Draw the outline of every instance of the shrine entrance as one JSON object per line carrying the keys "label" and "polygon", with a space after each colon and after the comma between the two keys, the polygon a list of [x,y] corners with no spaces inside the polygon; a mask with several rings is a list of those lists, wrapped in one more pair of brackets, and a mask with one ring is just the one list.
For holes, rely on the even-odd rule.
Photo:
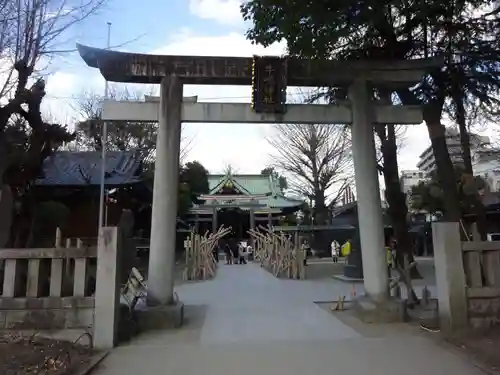
{"label": "shrine entrance", "polygon": [[218,211],[216,220],[219,226],[230,227],[232,228],[232,233],[227,235],[229,237],[234,237],[237,239],[245,239],[247,236],[247,232],[250,228],[250,215],[248,211],[244,211],[241,209],[236,207],[234,208],[223,208]]}
{"label": "shrine entrance", "polygon": [[[440,59],[371,62],[293,59],[284,57],[256,57],[252,58],[227,57],[160,56],[117,52],[78,45],[79,54],[89,66],[100,70],[106,81],[160,84],[160,98],[143,102],[104,102],[103,120],[159,121],[156,152],[149,268],[148,293],[163,304],[173,303],[174,259],[181,122],[220,123],[350,124],[359,220],[360,244],[363,260],[364,286],[369,297],[378,302],[385,302],[388,298],[388,282],[386,261],[384,251],[384,234],[376,154],[373,133],[373,124],[420,124],[422,120],[422,108],[410,106],[395,106],[373,100],[373,88],[382,88],[386,91],[392,91],[396,88],[411,87],[420,81],[427,71],[441,63]],[[232,85],[252,85],[252,103],[197,103],[195,98],[183,98],[183,84]],[[329,87],[342,87],[348,91],[349,101],[331,105],[309,104],[286,104],[286,86]]]}

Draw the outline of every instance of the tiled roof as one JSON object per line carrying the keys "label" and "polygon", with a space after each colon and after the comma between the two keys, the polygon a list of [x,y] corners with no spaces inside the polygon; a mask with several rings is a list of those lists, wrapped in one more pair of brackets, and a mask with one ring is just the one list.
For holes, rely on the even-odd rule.
{"label": "tiled roof", "polygon": [[231,180],[237,187],[241,188],[247,192],[251,195],[267,194],[272,192],[272,185],[269,176],[251,174],[237,175],[231,175],[219,174],[217,175],[210,175],[208,178],[208,182],[211,194],[216,193],[219,188],[223,186],[226,181]]}
{"label": "tiled roof", "polygon": [[303,201],[293,199],[282,196],[276,195],[278,196],[269,196],[266,201],[267,206],[271,208],[277,208],[294,207],[303,204]]}
{"label": "tiled roof", "polygon": [[[334,208],[332,212],[332,222],[335,221],[335,223],[348,223],[350,219],[354,217],[356,222],[358,217],[357,210],[357,200],[346,204],[342,206]],[[384,224],[387,228],[391,221],[389,217],[386,212],[383,212],[383,218]]]}
{"label": "tiled roof", "polygon": [[279,182],[274,176],[256,174],[234,175],[221,174],[217,175],[209,175],[209,184],[210,194],[216,193],[219,188],[222,187],[227,180],[231,180],[237,187],[240,187],[251,195],[273,194],[280,193]]}
{"label": "tiled roof", "polygon": [[334,207],[332,211],[332,216],[335,217],[351,210],[353,210],[353,212],[354,214],[357,210],[357,201],[356,201],[341,205],[343,206]]}
{"label": "tiled roof", "polygon": [[[282,193],[279,186],[279,180],[273,176],[263,175],[251,175],[253,174],[239,175],[222,174],[218,175],[208,175],[210,194],[215,194],[225,185],[227,181],[230,181],[236,189],[249,196],[260,196],[255,203],[265,206],[267,208],[279,208],[296,207],[302,204],[303,201],[286,197]],[[216,204],[220,204],[220,202],[206,202],[205,205]],[[247,202],[237,201],[244,206]],[[266,194],[265,198],[261,197]],[[243,207],[241,209],[249,209]]]}
{"label": "tiled roof", "polygon": [[[36,185],[41,186],[72,186],[99,185],[101,180],[101,151],[81,152],[60,151],[55,153],[44,161],[43,172],[43,177],[36,181]],[[107,186],[112,186],[137,183],[142,180],[139,174],[142,160],[140,154],[133,151],[113,151],[106,153],[106,177],[105,182]]]}

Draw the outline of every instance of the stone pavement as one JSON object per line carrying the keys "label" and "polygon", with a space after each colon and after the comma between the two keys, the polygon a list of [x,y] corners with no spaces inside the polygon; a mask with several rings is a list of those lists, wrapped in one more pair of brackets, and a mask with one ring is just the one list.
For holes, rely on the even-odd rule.
{"label": "stone pavement", "polygon": [[475,375],[482,373],[465,360],[430,340],[404,331],[377,337],[367,337],[346,325],[334,315],[316,305],[313,301],[331,301],[341,293],[348,294],[351,286],[334,280],[312,281],[278,280],[255,264],[226,266],[221,264],[216,279],[205,282],[184,284],[177,287],[176,291],[187,306],[187,326],[179,330],[147,333],[140,336],[130,343],[114,350],[97,370],[96,375],[154,375],[161,374],[184,375],[223,375],[227,374],[250,375],[293,375],[297,374],[334,375],[393,375],[433,374]]}

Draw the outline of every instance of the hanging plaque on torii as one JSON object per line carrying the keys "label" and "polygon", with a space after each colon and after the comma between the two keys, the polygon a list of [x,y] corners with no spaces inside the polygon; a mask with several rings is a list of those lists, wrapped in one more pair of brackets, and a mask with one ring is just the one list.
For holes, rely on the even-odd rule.
{"label": "hanging plaque on torii", "polygon": [[252,109],[257,113],[286,113],[286,95],[288,70],[286,58],[265,56],[266,57],[254,56],[252,66]]}

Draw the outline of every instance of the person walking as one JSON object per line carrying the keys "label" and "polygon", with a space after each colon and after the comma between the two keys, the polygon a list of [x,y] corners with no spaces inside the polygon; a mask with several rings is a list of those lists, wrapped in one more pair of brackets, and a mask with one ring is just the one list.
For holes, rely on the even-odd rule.
{"label": "person walking", "polygon": [[396,266],[395,262],[397,253],[396,254],[397,248],[397,242],[395,238],[392,238],[389,243],[389,245],[385,247],[386,253],[387,265],[388,269],[388,273],[389,279],[392,275],[392,271]]}
{"label": "person walking", "polygon": [[252,261],[254,260],[254,255],[252,246],[247,242],[246,256],[247,260]]}
{"label": "person walking", "polygon": [[309,265],[307,263],[308,250],[309,252],[310,248],[309,244],[307,240],[304,240],[304,241],[301,246],[301,251],[303,251],[303,265],[305,266]]}
{"label": "person walking", "polygon": [[226,261],[226,265],[230,265],[233,264],[233,260],[231,248],[230,249],[229,243],[226,242],[224,246],[224,249]]}
{"label": "person walking", "polygon": [[347,257],[351,252],[351,239],[349,239],[342,245],[341,250],[341,256],[343,257]]}
{"label": "person walking", "polygon": [[239,242],[234,238],[230,241],[231,245],[230,247],[233,261],[234,264],[239,264]]}
{"label": "person walking", "polygon": [[238,246],[239,260],[239,264],[246,264],[246,244],[243,243],[241,240]]}
{"label": "person walking", "polygon": [[338,263],[338,259],[340,251],[340,245],[334,238],[331,243],[331,253],[332,259],[334,263]]}

